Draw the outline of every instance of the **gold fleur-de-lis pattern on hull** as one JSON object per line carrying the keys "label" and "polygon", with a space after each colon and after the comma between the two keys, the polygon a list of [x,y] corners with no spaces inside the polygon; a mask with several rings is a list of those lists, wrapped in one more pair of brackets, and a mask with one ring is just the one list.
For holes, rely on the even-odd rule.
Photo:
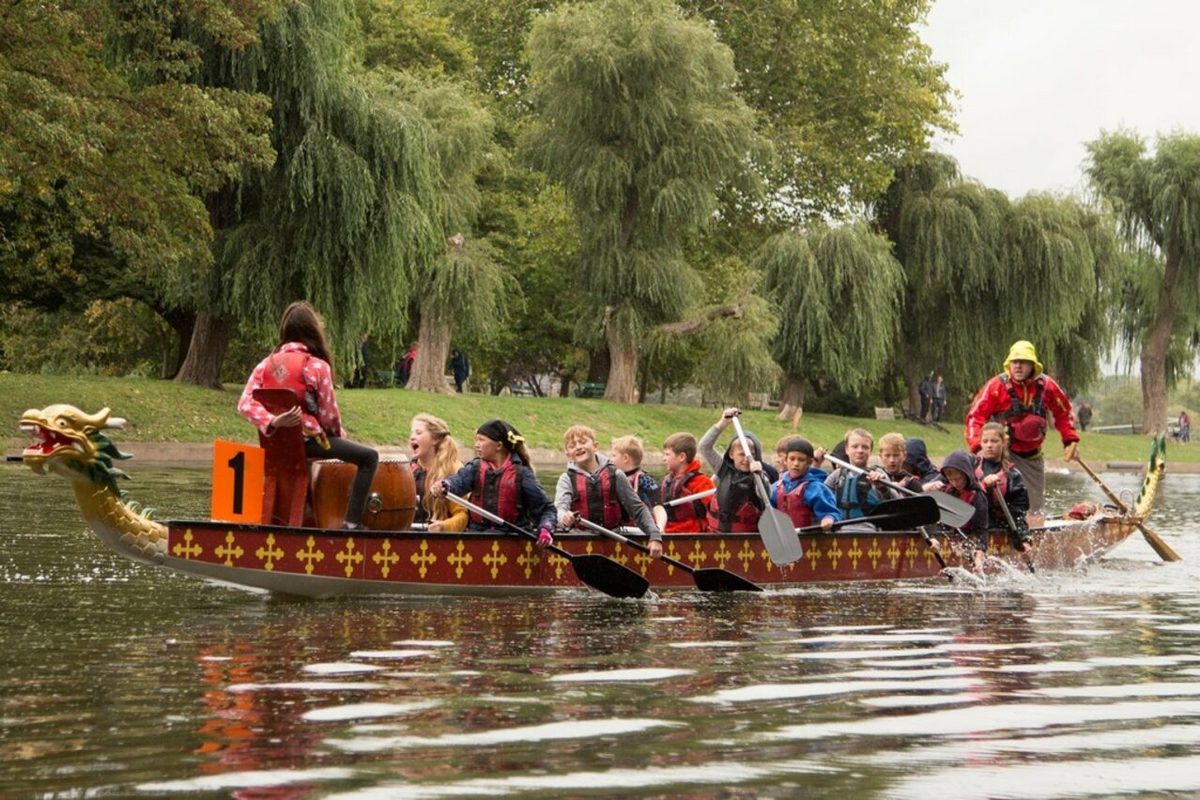
{"label": "gold fleur-de-lis pattern on hull", "polygon": [[[502,534],[440,534],[346,535],[335,532],[250,527],[227,527],[192,522],[171,528],[168,553],[180,561],[200,561],[221,567],[303,576],[455,586],[579,586],[578,580],[566,557],[536,548],[531,542]],[[728,570],[763,584],[872,578],[927,577],[937,573],[938,565],[919,534],[861,534],[851,537],[826,534],[802,536],[804,556],[794,564],[775,565],[757,534],[667,535],[663,541],[665,554],[694,568]],[[691,575],[664,561],[654,561],[641,551],[602,539],[563,535],[558,542],[570,552],[602,555],[643,575],[654,585],[694,587]],[[995,537],[988,550],[1001,555],[1011,555],[1003,537]]]}

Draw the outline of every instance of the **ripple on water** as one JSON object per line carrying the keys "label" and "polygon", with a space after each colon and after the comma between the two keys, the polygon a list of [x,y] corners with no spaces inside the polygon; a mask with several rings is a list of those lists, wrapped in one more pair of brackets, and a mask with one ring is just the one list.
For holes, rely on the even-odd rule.
{"label": "ripple on water", "polygon": [[301,783],[313,783],[348,779],[354,776],[353,770],[345,768],[315,768],[245,771],[209,775],[179,780],[141,783],[136,787],[139,791],[149,793],[193,793],[201,791],[215,791],[277,787]]}
{"label": "ripple on water", "polygon": [[375,752],[414,747],[485,747],[519,743],[585,739],[641,732],[660,727],[685,727],[683,723],[637,718],[629,719],[579,720],[465,733],[455,733],[429,737],[416,736],[368,737],[345,740],[331,740],[329,744],[350,752]]}
{"label": "ripple on water", "polygon": [[365,650],[353,651],[349,654],[351,658],[384,659],[406,659],[434,655],[434,651],[429,650],[409,649],[400,649],[398,650]]}
{"label": "ripple on water", "polygon": [[356,703],[309,710],[302,714],[303,719],[311,721],[344,721],[404,715],[416,711],[437,707],[437,703],[430,701],[407,703]]}
{"label": "ripple on water", "polygon": [[953,795],[958,800],[985,800],[996,797],[1037,800],[1094,796],[1143,795],[1152,792],[1192,792],[1200,790],[1200,756],[1173,758],[1148,758],[1124,760],[1056,762],[1052,764],[1017,764],[997,767],[973,764],[968,767],[956,767],[923,775],[906,777],[882,795],[890,800],[927,800],[932,797]]}
{"label": "ripple on water", "polygon": [[380,671],[386,668],[380,666],[346,662],[329,662],[304,665],[301,669],[305,672],[327,675],[368,673]]}
{"label": "ripple on water", "polygon": [[1200,702],[1171,701],[1148,703],[1076,704],[1058,704],[1052,705],[1028,703],[979,706],[904,716],[864,719],[855,721],[789,726],[764,734],[766,739],[819,739],[844,736],[918,736],[926,739],[931,736],[972,734],[977,735],[990,731],[1045,728],[1102,721],[1107,722],[1196,716],[1200,715]]}
{"label": "ripple on water", "polygon": [[775,684],[762,684],[718,691],[711,694],[689,698],[692,703],[732,703],[774,701],[786,699],[829,696],[833,695],[876,692],[919,691],[944,691],[968,689],[980,684],[977,678],[944,678],[927,680],[869,681],[840,681]]}
{"label": "ripple on water", "polygon": [[638,669],[621,669],[590,671],[560,674],[549,678],[553,682],[595,682],[652,681],[694,674],[694,670],[684,669],[654,668],[642,668]]}

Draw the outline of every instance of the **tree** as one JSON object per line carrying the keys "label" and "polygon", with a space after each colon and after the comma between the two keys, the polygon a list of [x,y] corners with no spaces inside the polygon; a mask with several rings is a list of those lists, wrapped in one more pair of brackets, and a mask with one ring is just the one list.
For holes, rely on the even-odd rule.
{"label": "tree", "polygon": [[1089,162],[1086,171],[1099,197],[1111,205],[1118,217],[1125,245],[1135,256],[1139,268],[1131,277],[1130,289],[1139,304],[1123,317],[1126,342],[1140,345],[1143,431],[1163,432],[1167,421],[1167,394],[1174,369],[1190,361],[1187,343],[1196,326],[1196,310],[1200,295],[1200,136],[1178,133],[1159,137],[1152,154],[1144,140],[1129,131],[1107,132],[1088,144]]}
{"label": "tree", "polygon": [[731,89],[736,79],[731,54],[702,22],[687,19],[668,1],[605,0],[585,6],[567,6],[535,21],[527,48],[531,71],[531,96],[538,115],[527,142],[532,163],[563,185],[579,220],[581,233],[580,284],[594,301],[593,324],[603,331],[610,359],[605,398],[627,403],[634,401],[641,343],[651,326],[680,319],[702,294],[698,272],[683,258],[686,237],[707,227],[717,210],[718,189],[735,181],[750,190],[746,168],[754,142],[752,112]]}
{"label": "tree", "polygon": [[945,78],[946,65],[936,62],[917,32],[931,5],[930,0],[899,0],[880,4],[871,0],[755,0],[682,0],[683,8],[711,21],[721,40],[733,50],[740,93],[761,119],[763,135],[771,141],[777,158],[760,164],[768,185],[767,202],[753,212],[791,224],[822,215],[841,216],[878,197],[890,183],[895,165],[925,151],[936,131],[953,131],[952,91]]}
{"label": "tree", "polygon": [[1092,376],[1098,356],[1110,337],[1099,329],[1106,325],[1104,279],[1113,270],[1112,249],[1103,247],[1102,219],[1088,213],[1076,199],[1033,194],[1013,203],[1001,192],[961,178],[954,160],[933,153],[902,169],[875,211],[875,222],[895,244],[895,253],[905,272],[904,314],[895,362],[908,387],[910,402],[915,409],[921,374],[938,367],[958,386],[971,391],[998,368],[1000,359],[1014,339],[1028,339],[1051,353],[1061,343],[1061,353],[1067,356],[1072,335],[1086,323],[1097,344],[1084,353],[1092,363],[1073,367]]}
{"label": "tree", "polygon": [[254,92],[200,86],[189,80],[203,58],[195,37],[215,41],[234,53],[253,43],[257,24],[274,9],[271,1],[230,5],[212,0],[185,3],[143,4],[108,2],[7,3],[0,12],[0,300],[18,300],[49,311],[65,306],[81,312],[97,300],[131,297],[150,305],[182,335],[190,331],[187,272],[210,264],[212,231],[202,196],[227,185],[244,169],[265,168],[273,161],[266,98]]}
{"label": "tree", "polygon": [[197,279],[203,301],[189,353],[177,380],[215,387],[234,318],[247,320],[269,330],[288,301],[303,297],[329,315],[333,348],[348,355],[364,330],[390,335],[405,330],[416,266],[433,258],[441,247],[439,198],[435,190],[436,166],[422,118],[414,109],[395,104],[378,78],[357,70],[348,44],[357,30],[344,2],[333,0],[288,4],[260,28],[260,42],[236,53],[210,42],[201,76],[202,84],[263,92],[272,100],[272,141],[278,156],[271,170],[244,173],[235,188],[208,196],[209,213],[217,230],[215,268]]}
{"label": "tree", "polygon": [[878,380],[892,352],[899,330],[904,277],[902,268],[892,255],[890,243],[861,222],[837,226],[816,223],[802,230],[784,232],[765,241],[755,260],[764,275],[764,295],[778,306],[782,323],[771,352],[783,370],[785,380],[780,417],[797,424],[803,408],[807,383],[829,379],[844,391],[859,392]]}

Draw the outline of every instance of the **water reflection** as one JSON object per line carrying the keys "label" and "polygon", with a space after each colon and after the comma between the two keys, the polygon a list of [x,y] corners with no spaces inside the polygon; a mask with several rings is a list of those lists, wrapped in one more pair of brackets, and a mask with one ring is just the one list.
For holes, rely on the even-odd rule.
{"label": "water reflection", "polygon": [[[5,622],[0,659],[0,796],[80,795],[258,797],[446,797],[511,794],[696,797],[1063,797],[1195,791],[1200,730],[1200,613],[1195,526],[1200,479],[1170,477],[1154,524],[1186,561],[1163,567],[1138,537],[1081,574],[1001,577],[982,590],[937,582],[811,587],[745,597],[674,592],[642,601],[616,601],[579,590],[545,598],[441,598],[296,602],[219,587],[112,558],[85,534],[61,484],[11,468],[3,472],[0,606]],[[205,513],[204,479],[191,472],[138,473],[135,497],[182,515]],[[1051,502],[1071,501],[1090,487],[1074,477],[1053,477]],[[1137,480],[1121,476],[1112,483],[1131,488]]]}

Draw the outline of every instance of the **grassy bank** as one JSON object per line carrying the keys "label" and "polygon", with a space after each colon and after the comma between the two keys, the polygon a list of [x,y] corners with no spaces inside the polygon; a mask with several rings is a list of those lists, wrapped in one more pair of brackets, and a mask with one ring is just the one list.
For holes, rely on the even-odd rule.
{"label": "grassy bank", "polygon": [[[470,435],[481,422],[494,417],[506,418],[525,435],[532,447],[559,451],[562,432],[573,423],[594,427],[603,445],[620,434],[640,435],[654,454],[665,437],[676,431],[690,431],[699,436],[717,419],[719,409],[653,405],[628,406],[600,400],[500,397],[477,394],[442,396],[396,389],[367,389],[339,391],[339,402],[350,436],[375,445],[400,445],[407,440],[410,417],[423,410],[444,418],[461,441],[470,442]],[[241,386],[219,392],[143,378],[66,377],[0,373],[0,419],[10,433],[6,452],[15,452],[25,444],[14,424],[25,409],[67,402],[91,413],[106,406],[129,422],[120,440],[153,442],[208,442],[218,437],[253,442],[252,431],[235,409]],[[960,423],[947,422],[948,434],[910,422],[890,422],[806,413],[798,431],[819,445],[833,446],[849,427],[864,427],[877,436],[891,430],[925,439],[932,455],[938,456],[963,446]],[[1082,451],[1089,461],[1143,461],[1149,448],[1145,437],[1084,433]],[[746,411],[744,425],[755,432],[768,448],[791,429],[768,412]],[[1200,446],[1171,447],[1169,461],[1200,463]],[[1056,458],[1061,451],[1053,446],[1047,454]]]}

